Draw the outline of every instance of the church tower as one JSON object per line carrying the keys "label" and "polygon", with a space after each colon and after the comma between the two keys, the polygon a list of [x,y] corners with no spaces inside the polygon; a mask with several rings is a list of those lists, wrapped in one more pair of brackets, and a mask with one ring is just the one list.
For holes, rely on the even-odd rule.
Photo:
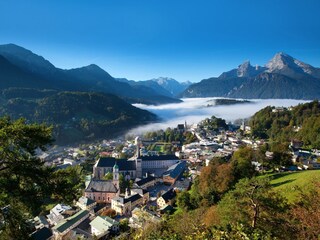
{"label": "church tower", "polygon": [[141,138],[137,137],[135,138],[135,142],[137,150],[135,162],[136,166],[136,176],[137,178],[141,178],[142,176],[142,161],[140,153],[140,143],[141,145],[140,139]]}
{"label": "church tower", "polygon": [[118,194],[119,196],[120,191],[119,176],[119,168],[116,162],[115,161],[115,165],[113,167],[113,183],[116,187],[118,190],[117,196]]}

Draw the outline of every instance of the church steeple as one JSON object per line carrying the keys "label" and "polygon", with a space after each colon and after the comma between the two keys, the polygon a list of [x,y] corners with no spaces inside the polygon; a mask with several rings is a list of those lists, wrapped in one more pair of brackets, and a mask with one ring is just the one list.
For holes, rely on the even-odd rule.
{"label": "church steeple", "polygon": [[119,181],[119,168],[117,164],[117,162],[115,162],[115,165],[113,167],[113,182],[116,187],[118,190],[118,192],[120,192]]}

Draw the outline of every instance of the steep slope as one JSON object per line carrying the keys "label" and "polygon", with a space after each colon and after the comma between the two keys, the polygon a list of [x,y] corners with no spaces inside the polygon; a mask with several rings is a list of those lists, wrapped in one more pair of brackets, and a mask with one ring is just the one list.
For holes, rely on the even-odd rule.
{"label": "steep slope", "polygon": [[8,61],[6,58],[0,55],[0,88],[2,89],[12,87],[18,87],[22,88],[26,87],[33,88],[50,88],[54,89],[57,87],[51,82],[45,82],[38,76],[30,72],[23,70],[17,66]]}
{"label": "steep slope", "polygon": [[253,98],[282,98],[305,99],[315,99],[320,97],[320,69],[300,61],[284,53],[278,53],[263,67],[258,66],[254,67],[250,65],[250,62],[246,62],[238,66],[238,68],[221,74],[218,78],[213,78],[202,80],[201,82],[192,85],[181,94],[182,97],[216,97]]}

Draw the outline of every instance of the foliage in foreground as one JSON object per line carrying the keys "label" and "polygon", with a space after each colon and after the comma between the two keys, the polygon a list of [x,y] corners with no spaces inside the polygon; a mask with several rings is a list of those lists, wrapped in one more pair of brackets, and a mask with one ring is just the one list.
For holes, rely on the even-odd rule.
{"label": "foliage in foreground", "polygon": [[45,166],[36,155],[36,149],[45,149],[47,145],[52,142],[51,134],[52,128],[44,125],[32,124],[27,124],[23,118],[12,122],[8,117],[0,119],[0,227],[1,239],[26,239],[31,230],[25,221],[32,216],[39,213],[43,204],[47,201],[61,200],[67,204],[79,196],[79,192],[82,182],[81,168],[79,167],[56,171],[53,169]]}

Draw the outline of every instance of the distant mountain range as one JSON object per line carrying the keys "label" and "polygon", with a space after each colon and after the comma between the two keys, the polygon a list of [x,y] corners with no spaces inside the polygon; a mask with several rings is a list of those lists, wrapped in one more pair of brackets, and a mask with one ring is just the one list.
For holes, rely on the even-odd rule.
{"label": "distant mountain range", "polygon": [[63,91],[86,91],[110,93],[118,96],[131,103],[157,104],[181,102],[172,95],[163,95],[156,88],[152,88],[145,85],[141,87],[137,86],[133,86],[126,82],[118,81],[98,66],[93,64],[84,67],[67,70],[57,68],[47,60],[40,56],[22,47],[12,44],[0,45],[0,88],[9,87],[17,87],[43,89],[51,89]]}
{"label": "distant mountain range", "polygon": [[320,69],[300,61],[282,52],[278,52],[265,66],[252,66],[249,61],[247,61],[230,71],[222,73],[219,77],[215,77],[203,80],[201,82],[190,85],[184,92],[179,95],[182,97],[219,97],[242,98],[246,98],[251,99],[256,98],[267,99],[265,98],[294,99],[316,99],[320,98]]}
{"label": "distant mountain range", "polygon": [[179,102],[180,100],[160,94],[150,88],[133,87],[127,83],[119,82],[102,69],[94,64],[77,69],[65,70],[57,68],[48,61],[26,49],[12,44],[0,45],[0,116],[7,115],[14,119],[24,117],[30,122],[46,123],[54,126],[54,136],[57,144],[75,144],[81,141],[91,141],[100,138],[111,138],[134,127],[158,120],[157,116],[147,111],[134,107],[129,102],[138,102],[152,104]]}
{"label": "distant mountain range", "polygon": [[165,77],[158,77],[160,78],[155,78],[150,80],[146,80],[140,81],[129,80],[125,78],[116,78],[117,81],[129,83],[131,86],[136,87],[145,87],[150,88],[157,92],[157,93],[171,98],[179,96],[186,88],[192,84],[192,83],[188,81],[184,82],[179,82],[176,80],[171,78]]}

